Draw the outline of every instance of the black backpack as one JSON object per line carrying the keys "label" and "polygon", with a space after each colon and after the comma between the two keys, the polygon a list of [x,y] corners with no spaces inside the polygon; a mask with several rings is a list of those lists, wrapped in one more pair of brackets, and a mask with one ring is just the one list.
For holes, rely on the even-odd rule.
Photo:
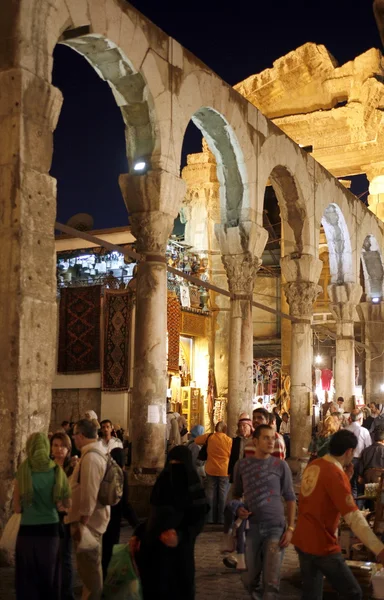
{"label": "black backpack", "polygon": [[208,456],[208,440],[212,434],[213,433],[209,434],[204,444],[201,448],[198,455],[197,459],[203,462],[204,462],[207,460]]}

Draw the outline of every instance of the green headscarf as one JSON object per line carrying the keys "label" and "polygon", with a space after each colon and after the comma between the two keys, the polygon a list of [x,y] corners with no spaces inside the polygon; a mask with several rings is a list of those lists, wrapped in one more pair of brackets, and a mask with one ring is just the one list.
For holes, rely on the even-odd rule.
{"label": "green headscarf", "polygon": [[70,498],[71,492],[67,477],[62,468],[50,459],[50,445],[48,437],[42,433],[34,433],[28,438],[26,446],[27,457],[21,464],[16,475],[16,479],[18,483],[21,498],[23,506],[28,506],[32,504],[33,500],[33,493],[32,472],[47,472],[55,468],[55,483],[53,493],[53,501],[56,503]]}

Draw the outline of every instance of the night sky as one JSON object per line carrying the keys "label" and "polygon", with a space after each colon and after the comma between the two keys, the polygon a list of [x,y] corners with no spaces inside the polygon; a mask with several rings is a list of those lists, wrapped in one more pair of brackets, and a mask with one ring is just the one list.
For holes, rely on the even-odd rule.
{"label": "night sky", "polygon": [[[271,66],[273,61],[306,42],[324,44],[341,65],[372,47],[382,48],[372,11],[372,0],[288,0],[262,1],[239,0],[226,6],[222,0],[206,0],[200,3],[160,0],[132,0],[132,4],[162,29],[191,51],[226,81],[232,85]],[[117,181],[119,174],[127,171],[123,122],[109,87],[83,58],[68,47],[57,45],[54,56],[53,83],[63,92],[64,102],[55,136],[51,174],[58,179],[58,221],[65,222],[76,212],[88,212],[94,217],[94,228],[121,226],[127,224],[127,214]],[[201,150],[201,134],[191,125],[188,130],[184,146],[184,154]],[[360,177],[354,187],[355,194],[363,192],[366,185]]]}

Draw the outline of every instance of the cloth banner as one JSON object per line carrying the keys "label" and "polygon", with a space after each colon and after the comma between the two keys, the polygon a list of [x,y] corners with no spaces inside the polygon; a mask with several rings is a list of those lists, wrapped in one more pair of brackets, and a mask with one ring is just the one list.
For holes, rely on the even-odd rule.
{"label": "cloth banner", "polygon": [[87,287],[61,288],[60,308],[58,372],[65,373],[91,372],[100,370],[100,310],[101,286],[91,286]]}
{"label": "cloth banner", "polygon": [[125,290],[105,290],[104,305],[104,328],[103,351],[102,388],[105,391],[124,391],[128,390],[129,384],[129,343],[132,303],[132,292]]}
{"label": "cloth banner", "polygon": [[167,320],[168,342],[168,371],[170,372],[179,373],[179,356],[180,344],[181,322],[181,307],[178,298],[170,294],[167,299]]}

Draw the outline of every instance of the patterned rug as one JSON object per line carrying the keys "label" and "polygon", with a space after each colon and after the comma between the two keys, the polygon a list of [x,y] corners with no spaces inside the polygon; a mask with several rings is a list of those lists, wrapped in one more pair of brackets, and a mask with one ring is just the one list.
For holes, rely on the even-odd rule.
{"label": "patterned rug", "polygon": [[92,286],[88,287],[66,288],[61,289],[60,308],[59,344],[58,363],[58,371],[62,373],[73,373],[98,371],[100,367],[100,286]]}
{"label": "patterned rug", "polygon": [[105,290],[104,305],[104,330],[103,353],[102,388],[105,391],[124,391],[128,389],[129,385],[129,341],[132,301],[132,292],[125,290]]}
{"label": "patterned rug", "polygon": [[168,371],[170,372],[179,373],[179,354],[180,344],[181,322],[181,307],[178,298],[172,295],[169,295],[167,301],[167,320],[168,342]]}

